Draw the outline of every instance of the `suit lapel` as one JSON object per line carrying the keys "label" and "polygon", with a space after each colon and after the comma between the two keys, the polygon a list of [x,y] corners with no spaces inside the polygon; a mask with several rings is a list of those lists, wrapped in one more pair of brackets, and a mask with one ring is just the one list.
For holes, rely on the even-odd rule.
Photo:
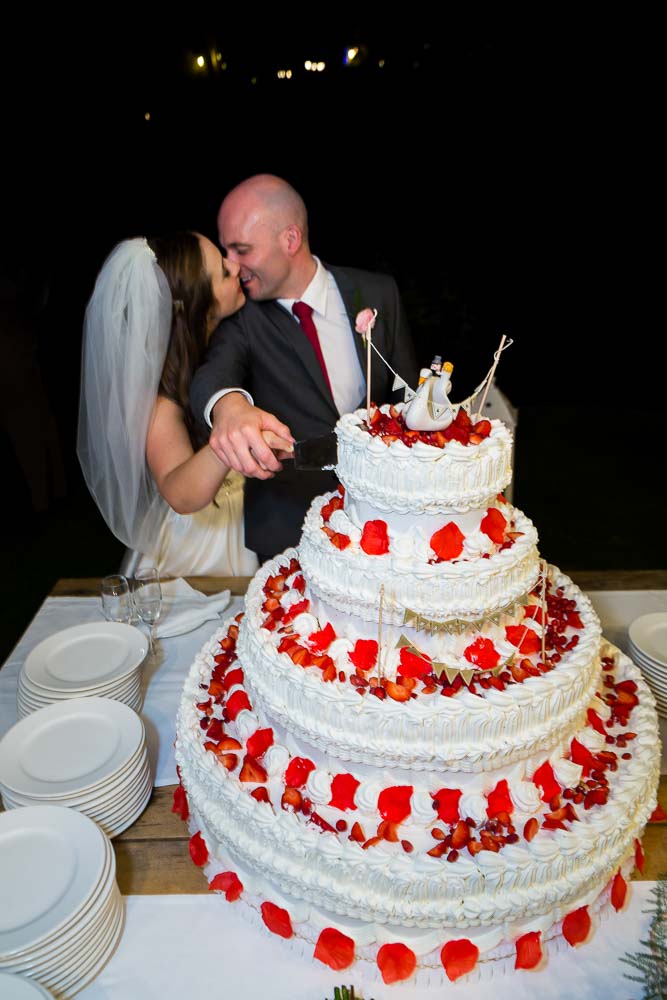
{"label": "suit lapel", "polygon": [[[349,274],[343,269],[326,264],[325,266],[333,275],[342,297],[354,337],[354,344],[365,381],[367,364],[367,350],[365,341],[355,329],[356,315],[364,308],[376,308],[375,304],[370,300],[368,296],[364,297],[363,289],[353,281]],[[384,392],[383,388],[387,379],[387,370],[377,354],[372,350],[371,355],[371,380],[372,396],[383,397]],[[372,341],[383,354],[384,328],[381,315],[379,313],[372,334]],[[365,397],[359,404],[365,406]]]}
{"label": "suit lapel", "polygon": [[322,395],[331,408],[337,420],[339,415],[316,354],[306,335],[297,320],[292,316],[277,301],[267,301],[262,304],[265,314],[284,341],[297,356]]}

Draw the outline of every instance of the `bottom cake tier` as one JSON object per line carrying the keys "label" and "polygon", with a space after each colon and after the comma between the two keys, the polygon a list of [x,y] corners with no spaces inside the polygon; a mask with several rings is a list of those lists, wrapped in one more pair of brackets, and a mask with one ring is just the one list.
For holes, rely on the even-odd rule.
{"label": "bottom cake tier", "polygon": [[477,774],[349,764],[302,744],[251,703],[236,652],[237,622],[229,622],[205,645],[189,672],[179,713],[176,752],[181,780],[174,807],[191,825],[190,855],[205,869],[211,889],[250,904],[273,933],[305,942],[317,958],[339,971],[358,961],[378,967],[386,983],[427,972],[455,978],[479,965],[512,959],[518,967],[532,968],[541,962],[546,941],[562,937],[571,945],[585,939],[599,908],[622,908],[632,863],[642,863],[640,835],[656,804],[660,749],[653,697],[637,669],[625,655],[603,643],[598,688],[584,723],[553,752]]}

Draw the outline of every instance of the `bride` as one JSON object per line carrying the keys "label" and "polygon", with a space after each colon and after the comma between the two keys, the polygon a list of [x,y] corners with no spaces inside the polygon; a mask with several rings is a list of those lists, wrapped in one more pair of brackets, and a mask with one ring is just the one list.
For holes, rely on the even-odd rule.
{"label": "bride", "polygon": [[[206,442],[206,435],[196,424],[187,400],[191,379],[203,356],[208,339],[220,320],[243,307],[245,300],[238,278],[238,265],[223,258],[219,250],[205,237],[188,232],[162,238],[125,240],[114,249],[101,268],[85,317],[77,451],[86,482],[109,528],[126,546],[139,552],[165,576],[196,575],[250,575],[257,567],[256,555],[244,547],[242,510],[244,478],[223,465]],[[266,431],[267,444],[275,448],[289,447],[289,443]]]}

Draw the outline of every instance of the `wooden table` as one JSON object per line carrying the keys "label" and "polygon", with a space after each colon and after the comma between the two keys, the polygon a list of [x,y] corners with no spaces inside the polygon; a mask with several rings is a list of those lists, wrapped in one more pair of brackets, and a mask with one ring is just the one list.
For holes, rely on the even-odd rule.
{"label": "wooden table", "polygon": [[[149,805],[140,818],[113,842],[117,861],[117,880],[122,894],[207,893],[207,884],[200,871],[189,858],[187,826],[171,810],[174,785],[154,789]],[[572,571],[567,574],[584,590],[667,589],[667,571]],[[654,880],[667,871],[667,822],[649,824],[643,839],[646,863],[643,879]],[[251,578],[244,577],[230,578],[194,577],[187,580],[192,585],[208,595],[229,588],[233,595],[243,595]],[[54,587],[50,596],[99,596],[100,579],[62,579]],[[667,814],[667,774],[660,781],[659,802]]]}

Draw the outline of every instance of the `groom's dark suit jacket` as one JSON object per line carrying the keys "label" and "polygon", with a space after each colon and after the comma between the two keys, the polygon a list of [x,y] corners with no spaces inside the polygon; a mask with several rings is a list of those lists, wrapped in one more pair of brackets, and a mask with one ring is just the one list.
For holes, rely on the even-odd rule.
{"label": "groom's dark suit jacket", "polygon": [[[212,338],[204,364],[197,371],[191,387],[191,406],[200,421],[209,398],[222,388],[242,387],[251,393],[255,404],[288,425],[296,441],[322,435],[333,429],[339,415],[312,346],[297,321],[276,301],[257,302],[250,299],[242,310],[221,323]],[[336,481],[332,473],[295,471],[292,461],[285,461],[283,471],[270,480],[249,479],[246,483],[244,513],[246,546],[265,555],[274,554],[298,542],[305,513],[314,496],[335,488]],[[373,343],[396,371],[411,385],[417,384],[417,368],[411,338],[395,281],[387,275],[325,265],[336,281],[353,329],[357,313],[366,307],[379,310],[373,333]],[[371,375],[372,399],[379,404],[391,400],[393,376],[373,351]],[[355,333],[354,340],[364,374],[366,370],[365,345],[360,335]],[[357,405],[365,406],[365,398]]]}

